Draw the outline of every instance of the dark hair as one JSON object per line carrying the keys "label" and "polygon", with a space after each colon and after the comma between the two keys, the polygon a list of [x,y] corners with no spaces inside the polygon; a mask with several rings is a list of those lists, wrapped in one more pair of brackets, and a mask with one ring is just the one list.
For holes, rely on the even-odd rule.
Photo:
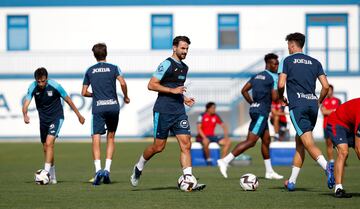
{"label": "dark hair", "polygon": [[95,44],[92,49],[94,55],[96,59],[96,60],[100,61],[98,60],[105,60],[107,55],[107,47],[105,43],[97,43],[99,44]]}
{"label": "dark hair", "polygon": [[266,63],[267,63],[272,59],[278,59],[278,56],[277,55],[273,53],[268,53],[270,54],[266,54],[264,58],[265,62]]}
{"label": "dark hair", "polygon": [[217,105],[213,102],[208,102],[205,107],[206,107],[206,111],[207,110],[213,106]]}
{"label": "dark hair", "polygon": [[305,43],[305,35],[301,34],[303,33],[295,32],[297,33],[292,33],[287,35],[286,37],[286,41],[294,41],[300,48],[304,48],[303,47]]}
{"label": "dark hair", "polygon": [[182,41],[183,41],[190,45],[191,44],[190,39],[186,36],[176,36],[173,40],[173,46],[178,46],[179,42]]}
{"label": "dark hair", "polygon": [[333,85],[330,84],[329,87],[330,88],[333,90],[334,89]]}
{"label": "dark hair", "polygon": [[47,79],[48,78],[48,74],[47,70],[43,67],[39,67],[41,68],[36,69],[34,73],[34,78],[37,80],[43,77],[44,75]]}

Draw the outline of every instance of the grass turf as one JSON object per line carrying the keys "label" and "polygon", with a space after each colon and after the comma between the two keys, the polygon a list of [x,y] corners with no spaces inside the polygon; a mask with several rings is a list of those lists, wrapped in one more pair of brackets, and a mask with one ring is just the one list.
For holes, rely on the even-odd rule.
{"label": "grass turf", "polygon": [[[187,193],[179,191],[176,186],[177,179],[182,174],[179,163],[179,152],[177,143],[168,143],[164,152],[154,157],[146,166],[139,186],[135,188],[130,186],[129,179],[134,164],[148,143],[117,143],[111,173],[112,185],[93,186],[87,182],[94,174],[90,143],[59,143],[55,145],[56,168],[58,184],[42,186],[34,184],[33,173],[38,169],[43,167],[43,157],[41,143],[0,143],[0,208],[106,208],[124,208],[128,209],[155,208],[274,208],[359,208],[360,198],[360,181],[359,177],[360,169],[359,163],[353,150],[350,150],[344,185],[346,190],[354,195],[352,199],[337,199],[332,197],[333,191],[327,189],[324,172],[318,166],[308,155],[297,182],[297,191],[288,193],[283,186],[283,180],[264,180],[264,167],[260,152],[259,144],[245,153],[252,156],[253,160],[252,165],[244,167],[230,167],[228,171],[229,179],[223,179],[219,172],[217,167],[197,167],[193,168],[194,175],[199,178],[199,182],[208,184],[204,191]],[[239,179],[242,174],[251,172],[258,176],[260,185],[256,192],[244,192],[239,185]],[[274,167],[276,171],[286,177],[290,175],[291,167]],[[324,143],[318,144],[324,152]],[[103,154],[105,147],[103,143]]]}

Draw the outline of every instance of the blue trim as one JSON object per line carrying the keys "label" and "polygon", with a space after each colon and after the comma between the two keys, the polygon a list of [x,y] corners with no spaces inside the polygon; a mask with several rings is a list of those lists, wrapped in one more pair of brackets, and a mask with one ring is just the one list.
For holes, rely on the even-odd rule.
{"label": "blue trim", "polygon": [[[7,18],[7,50],[10,51],[25,51],[29,50],[30,46],[29,48],[29,19],[28,15],[8,15]],[[10,43],[17,40],[11,40],[15,38],[10,35],[10,31],[14,30],[12,29],[24,29],[26,30],[25,41],[26,41],[25,46],[24,46],[21,48],[14,48]],[[24,23],[19,23],[17,24],[12,22],[12,20],[16,19],[21,19],[26,22]],[[20,37],[23,38],[25,37]]]}
{"label": "blue trim", "polygon": [[[240,49],[240,35],[239,28],[240,19],[239,14],[218,14],[218,49]],[[224,30],[228,30],[235,31],[236,33],[237,41],[235,45],[223,45],[221,42],[221,31]],[[234,18],[235,21],[233,22],[223,22],[223,18]]]}
{"label": "blue trim", "polygon": [[91,136],[94,135],[94,131],[93,126],[94,128],[93,123],[94,125],[93,113],[91,116]]}
{"label": "blue trim", "polygon": [[[151,49],[159,50],[170,49],[172,48],[173,32],[173,18],[172,14],[152,14],[151,17]],[[156,37],[154,34],[157,29],[169,29],[170,33],[168,37]],[[160,19],[161,19],[165,21],[166,22],[158,22],[155,20]]]}
{"label": "blue trim", "polygon": [[56,132],[55,136],[58,137],[58,135],[62,126],[62,125],[64,121],[64,119],[60,119],[58,128]]}
{"label": "blue trim", "polygon": [[157,69],[155,73],[154,71],[153,77],[155,77],[159,80],[161,80],[169,68],[171,64],[172,63],[168,60],[166,60],[162,62]]}
{"label": "blue trim", "polygon": [[58,0],[54,1],[44,0],[0,0],[0,7],[27,7],[31,6],[42,7],[48,6],[52,7],[57,6],[149,6],[190,5],[256,5],[354,5],[359,4],[359,0],[315,0],[317,1],[311,0],[294,1],[292,0],[203,0],[199,1],[189,0],[127,0],[72,0],[73,1],[65,0]]}
{"label": "blue trim", "polygon": [[37,82],[35,81],[31,83],[28,89],[27,95],[26,95],[25,99],[31,101],[31,100],[33,96],[33,92],[37,85]]}
{"label": "blue trim", "polygon": [[155,139],[157,135],[157,131],[159,119],[159,112],[154,112],[154,126],[153,135],[154,139]]}
{"label": "blue trim", "polygon": [[298,135],[301,136],[303,133],[301,129],[299,127],[297,123],[294,115],[293,110],[290,110],[290,117],[295,128]]}
{"label": "blue trim", "polygon": [[[341,51],[345,52],[345,65],[344,67],[346,72],[349,72],[350,67],[349,62],[349,36],[348,17],[348,13],[321,13],[317,14],[306,14],[306,25],[305,32],[306,38],[308,39],[308,31],[309,27],[324,27],[325,31],[325,49],[309,49],[308,40],[307,40],[305,47],[306,54],[309,54],[309,51],[325,51],[325,58],[324,69],[326,73],[330,72],[339,71],[345,71],[340,69],[341,70],[331,69],[329,66],[329,53],[332,51]],[[333,49],[329,48],[329,26],[341,26],[345,27],[345,43],[346,45],[344,49]],[[359,65],[359,71],[360,69],[360,63]]]}
{"label": "blue trim", "polygon": [[258,119],[254,127],[251,132],[256,135],[258,135],[258,133],[264,119],[264,116],[261,115]]}
{"label": "blue trim", "polygon": [[273,85],[273,89],[276,90],[277,90],[278,84],[278,74],[274,73],[270,72],[272,71],[266,70],[264,71],[266,72],[272,77],[274,82]]}
{"label": "blue trim", "polygon": [[49,78],[48,83],[48,84],[56,89],[60,94],[63,99],[65,99],[68,95],[64,89],[60,84],[53,80],[50,80]]}

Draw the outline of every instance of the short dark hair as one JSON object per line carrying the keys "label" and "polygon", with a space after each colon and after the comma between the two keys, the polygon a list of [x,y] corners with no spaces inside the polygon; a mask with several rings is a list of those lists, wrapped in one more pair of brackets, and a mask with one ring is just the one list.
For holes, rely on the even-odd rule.
{"label": "short dark hair", "polygon": [[332,84],[330,84],[329,87],[330,88],[333,90],[334,88]]}
{"label": "short dark hair", "polygon": [[107,47],[105,43],[98,43],[94,45],[92,49],[94,55],[96,59],[96,60],[100,61],[98,60],[105,60],[107,55]]}
{"label": "short dark hair", "polygon": [[266,63],[267,63],[272,59],[278,59],[278,56],[277,55],[273,53],[268,53],[270,54],[266,54],[264,58],[265,62]]}
{"label": "short dark hair", "polygon": [[34,78],[37,80],[43,77],[44,75],[47,79],[48,78],[48,74],[47,70],[43,67],[39,67],[41,68],[36,69],[34,73]]}
{"label": "short dark hair", "polygon": [[206,111],[207,110],[213,106],[217,105],[213,102],[208,102],[205,107],[206,107]]}
{"label": "short dark hair", "polygon": [[286,37],[286,41],[294,41],[300,48],[304,48],[303,47],[305,43],[305,35],[301,34],[303,33],[296,32],[294,33],[288,34]]}
{"label": "short dark hair", "polygon": [[183,41],[190,45],[191,44],[190,39],[186,36],[176,36],[173,40],[173,46],[178,46],[179,42],[182,41]]}

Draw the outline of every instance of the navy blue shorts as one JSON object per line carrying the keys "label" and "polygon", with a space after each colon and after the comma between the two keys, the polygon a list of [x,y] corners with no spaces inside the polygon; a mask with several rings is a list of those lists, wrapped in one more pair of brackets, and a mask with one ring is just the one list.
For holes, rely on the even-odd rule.
{"label": "navy blue shorts", "polygon": [[119,116],[119,111],[105,111],[107,112],[93,113],[92,118],[92,126],[91,135],[97,134],[101,134],[101,135],[106,133],[106,129],[109,132],[116,132],[118,124]]}
{"label": "navy blue shorts", "polygon": [[166,140],[169,134],[169,131],[173,133],[175,135],[184,134],[189,135],[191,134],[190,127],[188,120],[188,116],[184,113],[185,114],[168,114],[164,113],[154,112],[154,138]]}
{"label": "navy blue shorts", "polygon": [[340,125],[334,124],[328,124],[326,128],[329,134],[330,138],[335,146],[339,145],[340,144],[348,144],[349,147],[354,147],[355,143],[354,138],[354,134],[348,129]]}
{"label": "navy blue shorts", "polygon": [[260,114],[258,113],[250,113],[251,122],[249,127],[249,131],[256,135],[260,137],[264,134],[265,130],[268,130],[268,117]]}
{"label": "navy blue shorts", "polygon": [[[224,136],[205,136],[211,141],[209,142],[214,142],[218,143],[220,140],[224,139]],[[196,138],[197,143],[198,142],[202,142],[203,139],[202,138],[199,134]]]}
{"label": "navy blue shorts", "polygon": [[41,142],[44,143],[46,142],[47,135],[51,135],[57,137],[59,133],[63,123],[64,119],[65,118],[59,118],[55,120],[49,123],[50,122],[44,122],[40,121],[40,134]]}
{"label": "navy blue shorts", "polygon": [[297,135],[301,136],[304,133],[309,131],[313,131],[314,128],[317,120],[318,112],[318,107],[314,106],[300,106],[294,108],[290,110],[290,117],[297,134]]}
{"label": "navy blue shorts", "polygon": [[326,129],[328,128],[325,128],[323,129],[324,139],[329,139],[330,138],[330,134],[328,130]]}

